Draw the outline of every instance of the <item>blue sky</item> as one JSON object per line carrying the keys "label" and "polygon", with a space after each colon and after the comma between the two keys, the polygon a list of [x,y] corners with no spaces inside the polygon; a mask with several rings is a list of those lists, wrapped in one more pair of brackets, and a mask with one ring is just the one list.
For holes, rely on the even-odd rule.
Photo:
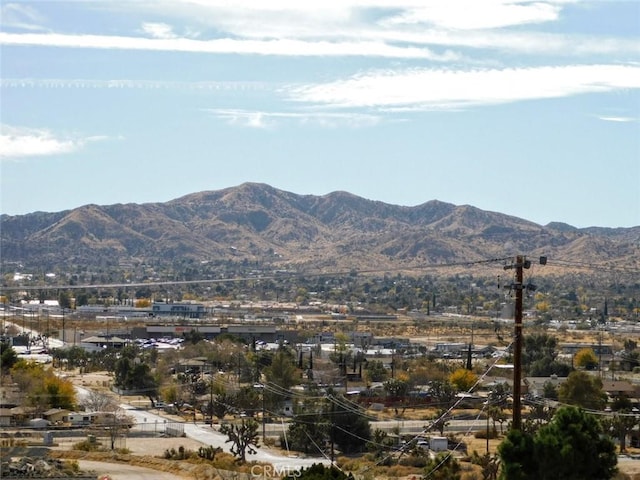
{"label": "blue sky", "polygon": [[630,227],[640,225],[640,1],[540,0],[303,0],[199,0],[59,1],[2,1],[1,22],[0,146],[1,212],[12,215],[41,211],[59,211],[90,204],[163,202],[194,192],[227,188],[246,182],[262,182],[293,193],[321,195],[340,190],[392,204],[414,206],[434,199],[514,215],[543,225],[556,220],[576,226]]}

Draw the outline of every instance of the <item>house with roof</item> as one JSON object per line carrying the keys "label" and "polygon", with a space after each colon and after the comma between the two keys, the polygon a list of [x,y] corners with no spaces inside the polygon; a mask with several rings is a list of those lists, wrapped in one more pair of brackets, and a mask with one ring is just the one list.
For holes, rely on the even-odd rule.
{"label": "house with roof", "polygon": [[58,423],[62,423],[65,421],[65,417],[70,413],[69,410],[56,408],[52,408],[42,413],[43,418],[53,424]]}
{"label": "house with roof", "polygon": [[558,387],[567,380],[567,377],[559,377],[556,375],[552,375],[547,377],[525,377],[524,382],[525,388],[523,392],[533,397],[544,397],[545,386],[549,384],[557,391]]}
{"label": "house with roof", "polygon": [[638,388],[629,382],[621,380],[609,380],[603,379],[602,383],[603,385],[603,390],[607,395],[610,401],[614,400],[617,398],[629,398],[633,403],[637,403],[638,397]]}
{"label": "house with roof", "polygon": [[12,425],[13,421],[13,414],[11,410],[12,409],[4,408],[0,408],[0,427],[8,427]]}

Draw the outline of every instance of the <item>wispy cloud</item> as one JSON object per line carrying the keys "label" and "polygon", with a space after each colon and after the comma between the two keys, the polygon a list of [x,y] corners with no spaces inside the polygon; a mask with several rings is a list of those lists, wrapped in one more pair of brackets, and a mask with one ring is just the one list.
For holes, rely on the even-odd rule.
{"label": "wispy cloud", "polygon": [[177,16],[233,34],[248,37],[317,35],[360,27],[368,23],[383,27],[404,28],[414,26],[459,29],[483,29],[549,22],[558,19],[564,6],[577,0],[539,0],[535,2],[527,0],[451,0],[351,0],[306,1],[278,0],[266,2],[261,0],[237,0],[231,3],[225,0],[172,0],[137,4],[127,7],[139,10],[161,12],[173,16]]}
{"label": "wispy cloud", "polygon": [[436,61],[451,61],[460,58],[449,51],[442,54],[435,53],[427,48],[393,46],[382,42],[365,41],[357,42],[331,42],[325,41],[313,42],[283,39],[262,41],[256,40],[238,40],[229,38],[204,41],[186,38],[156,39],[133,37],[92,35],[27,34],[0,33],[0,45],[43,46],[55,47],[140,50],[187,52],[221,54],[247,54],[293,56],[358,56],[404,58],[418,58]]}
{"label": "wispy cloud", "polygon": [[399,111],[413,110],[455,109],[473,106],[505,103],[527,100],[556,98],[588,93],[640,88],[640,67],[613,65],[578,65],[558,67],[539,67],[515,69],[499,69],[464,71],[457,70],[413,69],[401,71],[378,71],[356,75],[344,80],[295,88],[291,92],[291,97],[294,101],[337,108],[368,108]]}
{"label": "wispy cloud", "polygon": [[275,86],[266,82],[248,81],[191,81],[141,80],[119,79],[106,80],[88,79],[66,79],[50,78],[46,79],[30,78],[0,78],[0,86],[4,88],[78,88],[85,89],[89,88],[102,89],[151,89],[155,90],[162,89],[178,89],[204,91],[249,92],[272,90]]}
{"label": "wispy cloud", "polygon": [[429,24],[450,29],[467,30],[489,29],[510,26],[553,21],[558,19],[562,6],[559,2],[548,1],[530,2],[507,0],[486,0],[481,2],[465,0],[450,0],[446,1],[427,1],[418,6],[410,6],[399,14],[385,20],[382,24],[389,25],[402,25]]}
{"label": "wispy cloud", "polygon": [[356,128],[378,125],[382,120],[381,116],[368,114],[352,113],[310,112],[276,112],[256,111],[237,109],[204,109],[210,114],[232,125],[264,129],[273,128],[282,123],[289,123],[293,122],[299,125],[311,125],[329,128],[351,127]]}
{"label": "wispy cloud", "polygon": [[621,123],[636,122],[636,118],[623,116],[598,116],[599,119],[604,121]]}
{"label": "wispy cloud", "polygon": [[43,34],[6,32],[0,33],[0,45],[34,45],[67,48],[89,48],[286,56],[362,56],[454,62],[467,60],[463,54],[452,49],[486,50],[502,50],[514,53],[574,56],[599,55],[627,55],[640,53],[640,44],[634,38],[620,38],[576,32],[570,35],[549,33],[532,30],[531,25],[558,22],[567,3],[578,3],[574,0],[542,0],[535,2],[520,0],[402,0],[289,1],[238,0],[231,3],[225,0],[160,0],[153,2],[120,2],[95,4],[87,3],[86,8],[110,9],[112,13],[162,16],[180,27],[164,22],[141,22],[140,27],[126,35],[104,35],[94,30],[85,34],[58,32]]}
{"label": "wispy cloud", "polygon": [[37,9],[23,3],[17,3],[13,2],[0,5],[0,17],[2,20],[2,26],[5,28],[11,28],[30,31],[35,31],[44,30],[43,23],[45,23],[44,17],[39,13]]}
{"label": "wispy cloud", "polygon": [[6,160],[55,155],[70,153],[80,149],[89,142],[103,140],[107,138],[103,136],[95,136],[82,138],[78,137],[71,137],[57,136],[49,130],[39,129],[32,129],[2,125],[0,132],[0,160]]}

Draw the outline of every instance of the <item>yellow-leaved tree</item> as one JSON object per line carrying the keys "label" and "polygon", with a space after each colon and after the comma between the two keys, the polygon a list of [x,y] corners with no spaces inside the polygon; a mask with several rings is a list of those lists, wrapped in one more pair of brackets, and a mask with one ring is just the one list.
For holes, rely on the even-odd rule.
{"label": "yellow-leaved tree", "polygon": [[459,391],[469,391],[476,383],[478,379],[477,375],[471,371],[463,368],[459,368],[452,373],[449,377],[449,382]]}
{"label": "yellow-leaved tree", "polygon": [[592,370],[597,368],[599,364],[599,361],[593,349],[589,348],[583,348],[576,353],[574,359],[574,365],[579,368],[583,368],[587,370]]}

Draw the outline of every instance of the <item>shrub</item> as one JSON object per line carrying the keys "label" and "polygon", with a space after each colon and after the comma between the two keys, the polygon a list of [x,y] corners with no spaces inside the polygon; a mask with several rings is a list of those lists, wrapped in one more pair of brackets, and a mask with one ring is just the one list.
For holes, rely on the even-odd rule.
{"label": "shrub", "polygon": [[498,438],[498,433],[496,428],[492,428],[488,431],[488,433],[486,429],[479,430],[474,433],[474,437],[478,439],[487,439],[485,438],[493,439]]}
{"label": "shrub", "polygon": [[191,457],[197,455],[193,451],[186,449],[181,444],[177,451],[173,448],[165,450],[163,457],[168,460],[184,460]]}
{"label": "shrub", "polygon": [[212,446],[209,446],[205,447],[200,447],[197,453],[198,457],[202,458],[206,460],[213,461],[215,458],[216,454],[220,453],[223,450],[218,447],[219,448],[215,448]]}
{"label": "shrub", "polygon": [[86,439],[73,445],[73,449],[76,450],[84,451],[88,452],[97,451],[102,449],[102,443],[92,440]]}
{"label": "shrub", "polygon": [[400,459],[398,463],[403,466],[406,466],[418,468],[422,468],[426,466],[428,462],[428,457],[424,456],[408,456]]}

